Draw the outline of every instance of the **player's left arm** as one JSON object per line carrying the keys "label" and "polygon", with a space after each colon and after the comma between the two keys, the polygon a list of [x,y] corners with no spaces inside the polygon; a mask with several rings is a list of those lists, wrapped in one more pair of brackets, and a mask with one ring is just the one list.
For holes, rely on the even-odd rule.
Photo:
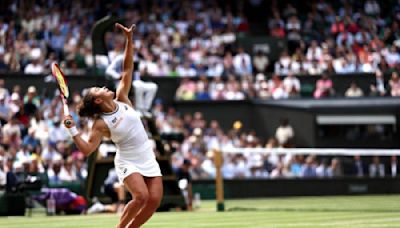
{"label": "player's left arm", "polygon": [[117,100],[126,103],[131,106],[133,106],[132,105],[128,97],[132,82],[133,64],[133,43],[132,39],[133,35],[133,30],[135,29],[135,25],[134,24],[129,28],[127,28],[122,25],[118,23],[115,26],[122,30],[126,38],[125,50],[124,55],[123,66],[123,70],[121,73],[121,81],[118,87],[116,92],[116,96]]}

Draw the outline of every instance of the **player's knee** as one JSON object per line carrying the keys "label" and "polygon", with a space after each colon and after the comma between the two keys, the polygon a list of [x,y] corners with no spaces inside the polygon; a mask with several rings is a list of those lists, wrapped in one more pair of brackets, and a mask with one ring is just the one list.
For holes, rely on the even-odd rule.
{"label": "player's knee", "polygon": [[147,202],[147,205],[153,207],[151,208],[155,208],[155,209],[159,207],[160,206],[161,198],[162,197],[156,196],[152,195],[154,196],[150,196]]}
{"label": "player's knee", "polygon": [[142,206],[146,204],[147,204],[147,203],[149,199],[149,194],[146,192],[141,192],[137,194],[136,194],[134,198],[135,202],[136,203]]}

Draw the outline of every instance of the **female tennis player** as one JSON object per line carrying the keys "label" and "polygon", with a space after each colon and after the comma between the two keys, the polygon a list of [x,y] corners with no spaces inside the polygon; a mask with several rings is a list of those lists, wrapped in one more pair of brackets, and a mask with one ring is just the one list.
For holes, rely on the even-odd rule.
{"label": "female tennis player", "polygon": [[[82,117],[87,117],[92,118],[94,122],[87,141],[84,140],[80,135],[71,116],[64,117],[64,123],[78,148],[86,155],[97,149],[103,136],[111,137],[117,148],[117,152],[114,161],[118,177],[132,195],[132,200],[125,207],[121,216],[120,221],[117,227],[121,228],[130,227],[139,227],[147,221],[153,214],[159,205],[163,194],[163,188],[160,168],[157,162],[145,129],[141,121],[139,113],[133,109],[132,105],[128,97],[128,93],[132,84],[133,56],[132,35],[135,25],[132,25],[129,29],[117,23],[116,27],[122,30],[126,38],[126,42],[124,55],[123,70],[121,74],[121,80],[115,94],[111,91],[104,87],[94,87],[90,88],[78,107],[78,114]],[[67,125],[66,121],[72,121],[71,125]]]}

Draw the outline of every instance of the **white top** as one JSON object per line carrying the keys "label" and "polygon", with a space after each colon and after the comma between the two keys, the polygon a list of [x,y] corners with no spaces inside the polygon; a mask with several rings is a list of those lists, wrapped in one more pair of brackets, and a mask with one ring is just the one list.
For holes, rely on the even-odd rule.
{"label": "white top", "polygon": [[[135,111],[132,107],[124,103],[114,100],[117,106],[116,110],[110,113],[103,113],[101,117],[107,125],[110,131],[112,140],[115,144],[117,148],[117,156],[121,158],[140,158],[148,147],[151,144],[146,131],[141,121],[139,113]],[[152,154],[147,151],[146,155],[147,154]]]}

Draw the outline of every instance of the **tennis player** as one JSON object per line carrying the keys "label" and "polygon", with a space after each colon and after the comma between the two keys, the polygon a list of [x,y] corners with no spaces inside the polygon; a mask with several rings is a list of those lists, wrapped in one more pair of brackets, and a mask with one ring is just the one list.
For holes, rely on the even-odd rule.
{"label": "tennis player", "polygon": [[[110,137],[117,147],[117,152],[114,161],[118,178],[122,182],[132,195],[132,199],[125,207],[121,216],[120,221],[117,227],[121,228],[130,227],[139,227],[147,221],[153,214],[159,206],[163,193],[163,188],[160,168],[155,158],[151,143],[148,138],[146,131],[141,121],[139,113],[134,109],[128,97],[128,93],[132,84],[133,56],[132,35],[135,25],[132,25],[129,29],[118,23],[115,26],[122,30],[127,40],[124,55],[123,70],[121,74],[121,80],[115,93],[104,87],[94,87],[90,88],[78,107],[78,114],[82,117],[88,117],[94,120],[87,142],[80,135],[71,116],[64,117],[64,124],[72,136],[75,143],[82,152],[87,155],[96,150],[100,143],[103,136]],[[65,124],[68,120],[73,123],[70,125]]]}

